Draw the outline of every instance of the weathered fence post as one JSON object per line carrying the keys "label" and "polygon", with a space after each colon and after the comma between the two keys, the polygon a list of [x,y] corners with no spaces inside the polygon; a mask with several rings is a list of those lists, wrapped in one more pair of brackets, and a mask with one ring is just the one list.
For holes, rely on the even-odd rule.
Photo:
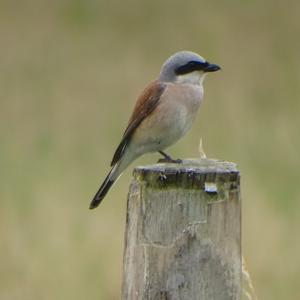
{"label": "weathered fence post", "polygon": [[239,300],[241,296],[241,205],[239,179],[239,174],[235,164],[216,160],[200,159],[202,160],[186,160],[181,164],[159,164],[135,168],[128,198],[127,216],[125,238],[122,296],[122,300]]}

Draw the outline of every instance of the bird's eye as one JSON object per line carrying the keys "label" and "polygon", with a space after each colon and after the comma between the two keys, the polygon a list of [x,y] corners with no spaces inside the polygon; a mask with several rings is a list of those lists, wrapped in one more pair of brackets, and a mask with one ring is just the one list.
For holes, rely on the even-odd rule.
{"label": "bird's eye", "polygon": [[197,64],[197,62],[193,61],[191,61],[187,64],[192,67],[192,66],[196,66]]}
{"label": "bird's eye", "polygon": [[201,62],[197,61],[190,61],[186,66],[190,68],[190,69],[194,71],[195,70],[199,70],[201,68],[202,64]]}

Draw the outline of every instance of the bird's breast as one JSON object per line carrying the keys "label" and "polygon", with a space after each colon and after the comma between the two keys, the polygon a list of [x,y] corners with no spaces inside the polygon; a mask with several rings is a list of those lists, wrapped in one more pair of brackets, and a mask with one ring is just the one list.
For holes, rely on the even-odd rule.
{"label": "bird's breast", "polygon": [[162,99],[161,105],[164,112],[165,116],[175,123],[175,127],[179,127],[178,129],[183,131],[183,134],[189,129],[195,117],[203,97],[203,90],[202,86],[197,85],[185,84],[174,84],[169,86],[167,91],[165,91],[170,93],[166,94],[164,99]]}
{"label": "bird's breast", "polygon": [[141,149],[144,151],[156,151],[167,147],[174,143],[184,135],[190,128],[194,120],[203,96],[203,90],[202,86],[186,84],[168,84],[168,85],[160,100],[158,105],[154,110],[140,125],[134,136],[134,141],[141,145]]}

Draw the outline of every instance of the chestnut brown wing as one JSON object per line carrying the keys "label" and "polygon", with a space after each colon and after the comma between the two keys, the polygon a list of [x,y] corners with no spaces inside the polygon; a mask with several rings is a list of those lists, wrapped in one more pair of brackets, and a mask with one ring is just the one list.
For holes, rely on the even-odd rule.
{"label": "chestnut brown wing", "polygon": [[116,150],[111,163],[111,166],[115,165],[122,157],[134,131],[145,118],[150,115],[157,106],[159,102],[160,98],[166,87],[165,84],[154,81],[145,89],[139,97],[137,101],[127,127],[124,133],[121,141],[119,145]]}

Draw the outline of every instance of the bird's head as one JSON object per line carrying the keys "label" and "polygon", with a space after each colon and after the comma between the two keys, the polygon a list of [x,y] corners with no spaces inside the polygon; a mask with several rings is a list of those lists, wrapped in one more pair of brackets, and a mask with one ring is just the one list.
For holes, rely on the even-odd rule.
{"label": "bird's head", "polygon": [[187,51],[182,51],[176,53],[167,59],[163,65],[160,72],[159,80],[165,82],[185,83],[198,84],[202,84],[204,78],[207,72],[214,72],[220,70],[220,68],[218,65],[210,63],[203,58],[199,55],[193,52]]}

